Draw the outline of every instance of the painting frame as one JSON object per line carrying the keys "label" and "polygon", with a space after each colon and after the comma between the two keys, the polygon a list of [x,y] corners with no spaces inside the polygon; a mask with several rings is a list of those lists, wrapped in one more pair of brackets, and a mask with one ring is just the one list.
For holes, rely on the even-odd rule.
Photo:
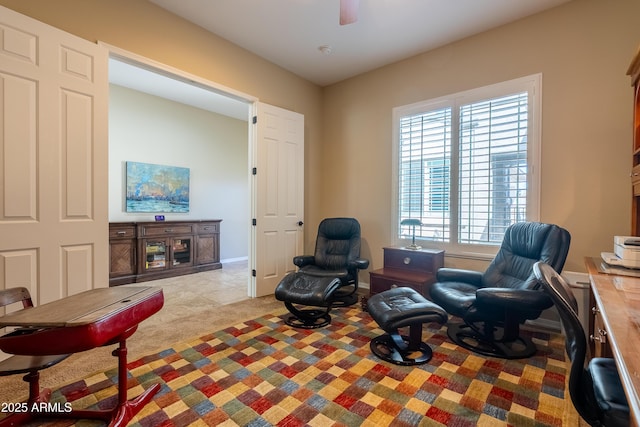
{"label": "painting frame", "polygon": [[164,165],[131,161],[126,161],[125,204],[126,213],[188,213],[190,209],[190,169],[185,167]]}

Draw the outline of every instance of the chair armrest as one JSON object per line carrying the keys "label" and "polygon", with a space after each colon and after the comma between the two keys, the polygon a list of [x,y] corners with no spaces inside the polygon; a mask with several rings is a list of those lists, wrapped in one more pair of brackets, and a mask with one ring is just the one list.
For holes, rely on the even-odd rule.
{"label": "chair armrest", "polygon": [[482,285],[482,279],[483,273],[477,271],[461,269],[449,268],[439,268],[436,274],[437,282],[449,282],[453,281],[467,283],[479,287]]}
{"label": "chair armrest", "polygon": [[297,267],[301,268],[307,265],[314,264],[315,264],[315,257],[312,255],[302,255],[300,256],[296,256],[293,258],[293,262]]}
{"label": "chair armrest", "polygon": [[547,294],[539,290],[516,289],[500,288],[480,288],[476,293],[476,306],[489,307],[499,307],[505,309],[511,308],[514,310],[518,310],[522,308],[529,310],[543,310],[551,307],[554,303]]}
{"label": "chair armrest", "polygon": [[355,259],[349,263],[349,267],[354,268],[361,270],[368,268],[369,264],[369,260],[365,259]]}

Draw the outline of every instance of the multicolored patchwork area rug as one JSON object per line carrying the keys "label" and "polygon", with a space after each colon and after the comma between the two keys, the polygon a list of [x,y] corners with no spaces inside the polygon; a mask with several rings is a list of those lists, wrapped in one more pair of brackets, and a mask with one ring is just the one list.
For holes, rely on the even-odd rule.
{"label": "multicolored patchwork area rug", "polygon": [[[446,334],[446,328],[424,329],[423,337],[435,351],[430,363],[414,367],[397,366],[379,360],[371,354],[369,344],[372,338],[382,333],[370,316],[358,308],[333,310],[331,326],[313,330],[292,329],[284,323],[285,313],[269,314],[173,347],[130,363],[129,396],[134,397],[153,384],[160,383],[162,388],[153,401],[142,410],[130,425],[147,427],[170,426],[423,426],[562,426],[566,369],[562,336],[535,333],[534,340],[540,350],[534,358],[519,360],[507,360],[482,357],[452,344]],[[113,369],[59,389],[51,396],[55,402],[69,401],[76,407],[111,407],[115,405],[117,372]]]}

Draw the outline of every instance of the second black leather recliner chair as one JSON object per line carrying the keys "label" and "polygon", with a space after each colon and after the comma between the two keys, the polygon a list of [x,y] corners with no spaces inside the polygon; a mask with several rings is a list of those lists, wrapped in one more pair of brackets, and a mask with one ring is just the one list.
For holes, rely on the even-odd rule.
{"label": "second black leather recliner chair", "polygon": [[457,344],[472,351],[485,355],[510,359],[530,357],[537,351],[531,339],[520,335],[520,323],[538,318],[545,309],[550,308],[553,304],[548,295],[540,290],[539,283],[533,271],[533,265],[539,261],[545,261],[557,271],[562,271],[570,245],[570,233],[557,225],[532,222],[521,222],[508,226],[499,251],[485,272],[446,268],[441,268],[437,273],[437,281],[430,290],[431,299],[452,315],[462,319],[462,323],[448,324],[448,336]]}
{"label": "second black leather recliner chair", "polygon": [[360,258],[361,238],[361,231],[359,222],[353,218],[325,218],[319,225],[314,255],[295,256],[292,261],[299,269],[300,273],[318,277],[330,277],[340,279],[341,285],[332,295],[332,306],[348,306],[357,302],[358,276],[359,270],[368,268],[369,260]]}

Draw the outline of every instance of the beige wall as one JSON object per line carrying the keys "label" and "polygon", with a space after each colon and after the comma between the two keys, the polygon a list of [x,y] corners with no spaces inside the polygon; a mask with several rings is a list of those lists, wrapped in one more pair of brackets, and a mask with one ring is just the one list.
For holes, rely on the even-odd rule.
{"label": "beige wall", "polygon": [[[100,40],[257,97],[262,101],[305,114],[305,151],[307,250],[313,247],[315,228],[322,217],[341,215],[356,216],[363,226],[363,255],[371,258],[373,269],[382,266],[382,247],[391,243],[391,109],[396,106],[535,73],[543,73],[541,220],[562,225],[572,233],[572,249],[565,269],[584,271],[582,258],[612,248],[612,235],[630,233],[630,170],[632,89],[625,71],[640,42],[640,3],[636,0],[574,0],[560,7],[322,89],[142,0],[0,0],[1,4],[89,40]],[[461,260],[447,258],[447,265],[461,265]]]}
{"label": "beige wall", "polygon": [[[391,243],[391,186],[392,108],[398,106],[536,73],[543,73],[541,221],[560,224],[572,233],[572,245],[565,269],[584,272],[583,257],[612,250],[613,235],[630,233],[630,195],[632,92],[626,70],[640,43],[640,3],[636,0],[575,0],[558,8],[374,71],[326,88],[324,95],[324,148],[322,161],[326,180],[319,205],[323,216],[348,214],[359,218],[373,268],[382,267],[382,247]],[[447,258],[446,265],[467,266],[459,259]]]}

